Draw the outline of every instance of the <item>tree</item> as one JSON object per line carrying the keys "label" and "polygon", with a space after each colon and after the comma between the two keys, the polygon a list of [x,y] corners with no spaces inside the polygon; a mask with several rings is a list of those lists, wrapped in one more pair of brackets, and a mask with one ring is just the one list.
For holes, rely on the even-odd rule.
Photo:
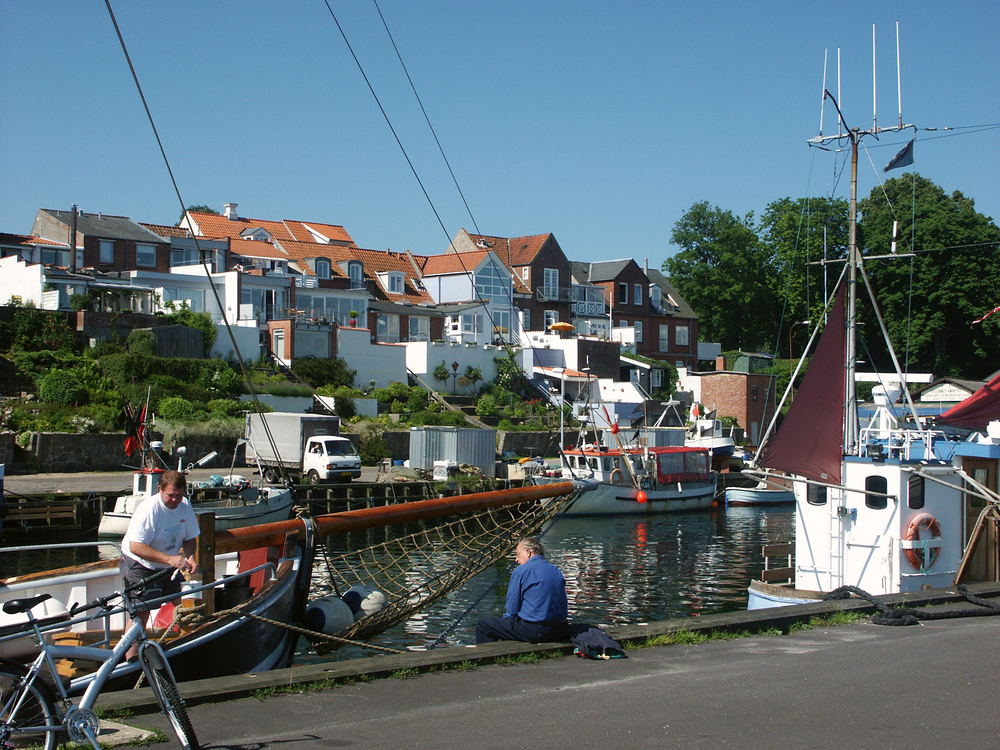
{"label": "tree", "polygon": [[663,268],[677,289],[699,315],[699,329],[704,339],[722,342],[723,349],[732,348],[755,349],[772,347],[771,333],[776,328],[776,305],[771,284],[774,274],[773,261],[767,249],[760,241],[754,228],[752,214],[740,219],[729,211],[698,201],[674,225],[672,240],[682,250],[664,262]]}
{"label": "tree", "polygon": [[[804,198],[794,199],[787,197],[770,203],[763,212],[759,226],[760,238],[773,257],[773,291],[782,306],[781,313],[785,331],[796,321],[817,319],[829,290],[826,283],[832,284],[836,279],[828,276],[827,266],[814,264],[817,260],[842,258],[846,256],[848,241],[848,202],[841,199],[827,198]],[[779,346],[787,343],[788,337],[781,335]]]}
{"label": "tree", "polygon": [[[1000,315],[973,326],[971,322],[1000,303],[1000,231],[992,219],[975,211],[974,201],[957,191],[950,194],[920,174],[912,173],[886,181],[859,204],[863,219],[859,228],[859,242],[868,254],[884,255],[890,252],[894,219],[900,222],[898,253],[915,253],[909,258],[867,261],[865,267],[871,279],[893,344],[902,363],[912,371],[931,371],[935,376],[984,377],[995,370],[1000,359]],[[865,325],[867,343],[873,347],[877,329],[873,320]],[[888,366],[883,351],[872,352],[879,367]]]}
{"label": "tree", "polygon": [[206,213],[215,215],[219,215],[219,212],[206,205],[189,205],[186,210],[187,211],[181,213],[178,223],[183,222],[185,216],[188,211],[202,213]]}
{"label": "tree", "polygon": [[314,388],[322,386],[353,386],[356,371],[349,368],[344,360],[336,357],[332,358],[322,358],[311,356],[296,358],[293,362],[291,369],[296,376]]}

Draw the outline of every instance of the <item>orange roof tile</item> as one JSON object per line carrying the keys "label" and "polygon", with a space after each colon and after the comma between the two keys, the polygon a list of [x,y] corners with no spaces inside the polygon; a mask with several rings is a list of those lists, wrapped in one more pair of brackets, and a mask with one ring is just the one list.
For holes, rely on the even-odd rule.
{"label": "orange roof tile", "polygon": [[36,245],[41,245],[63,247],[68,247],[68,243],[54,241],[35,236],[6,233],[0,233],[0,244],[7,245],[21,245],[25,246]]}
{"label": "orange roof tile", "polygon": [[491,245],[491,247],[504,262],[509,262],[512,266],[526,265],[530,263],[538,253],[549,237],[553,237],[551,233],[509,238],[474,234],[469,234],[470,239],[475,243],[484,242]]}
{"label": "orange roof tile", "polygon": [[230,246],[231,253],[245,257],[264,258],[286,260],[290,260],[289,255],[271,243],[263,241],[242,239],[231,239]]}
{"label": "orange roof tile", "polygon": [[172,226],[155,224],[143,222],[137,222],[142,226],[156,234],[162,237],[176,237],[185,238],[190,237],[190,232],[187,226]]}
{"label": "orange roof tile", "polygon": [[198,226],[202,237],[239,239],[244,231],[262,228],[275,239],[309,242],[316,242],[316,237],[305,227],[310,226],[316,231],[334,242],[354,245],[354,241],[342,226],[315,222],[306,222],[288,219],[279,221],[242,217],[230,219],[220,215],[198,212],[189,212]]}

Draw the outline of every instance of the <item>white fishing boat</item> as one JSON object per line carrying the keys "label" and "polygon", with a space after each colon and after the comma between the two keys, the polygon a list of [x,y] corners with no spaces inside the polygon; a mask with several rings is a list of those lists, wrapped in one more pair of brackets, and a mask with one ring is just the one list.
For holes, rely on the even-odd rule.
{"label": "white fishing boat", "polygon": [[794,494],[791,490],[770,486],[762,482],[754,487],[728,487],[724,492],[726,505],[739,507],[748,506],[766,506],[794,504]]}
{"label": "white fishing boat", "polygon": [[[218,531],[285,520],[291,515],[293,500],[291,489],[279,487],[260,487],[244,481],[234,481],[229,486],[230,492],[221,499],[193,502],[192,507],[196,514],[211,513],[215,514],[215,527]],[[102,537],[124,537],[132,516],[138,507],[159,492],[159,481],[164,469],[144,469],[134,472],[132,493],[118,497],[112,510],[103,512],[97,533]]]}
{"label": "white fishing boat", "polygon": [[[982,506],[976,529],[999,517],[1000,497],[986,485],[1000,466],[1000,439],[977,435],[973,440],[958,441],[922,422],[906,389],[898,385],[906,382],[877,305],[863,262],[874,256],[863,256],[857,242],[857,182],[858,144],[862,137],[909,128],[900,121],[898,126],[865,131],[844,126],[839,136],[851,143],[851,188],[848,257],[821,319],[827,322],[813,331],[806,354],[819,336],[809,367],[779,431],[768,439],[770,427],[754,463],[766,468],[752,473],[762,478],[792,478],[796,511],[794,558],[785,568],[766,567],[761,579],[750,582],[748,609],[753,609],[814,601],[842,586],[855,587],[875,596],[949,586],[962,580],[976,545],[966,543],[974,511]],[[875,413],[865,428],[860,426],[855,376],[858,293],[871,299],[873,315],[895,369],[895,387],[882,388]],[[990,413],[1000,420],[1000,400],[994,390],[992,406],[980,411],[978,425],[985,428]],[[900,419],[892,409],[897,397],[903,395],[910,420]],[[788,545],[778,545],[781,554],[787,554]],[[794,383],[805,356],[791,378]]]}

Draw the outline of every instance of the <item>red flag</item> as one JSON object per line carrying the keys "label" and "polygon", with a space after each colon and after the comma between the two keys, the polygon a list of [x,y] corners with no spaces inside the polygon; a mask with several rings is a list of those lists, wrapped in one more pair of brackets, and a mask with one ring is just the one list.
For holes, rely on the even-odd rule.
{"label": "red flag", "polygon": [[982,322],[994,314],[1000,313],[1000,306],[997,306],[992,310],[988,312],[981,317],[971,322],[973,326],[974,325]]}
{"label": "red flag", "polygon": [[124,442],[124,451],[130,458],[136,451],[141,450],[145,426],[146,408],[145,404],[137,415],[135,411],[135,407],[130,404],[126,404],[124,408],[126,424],[126,438]]}

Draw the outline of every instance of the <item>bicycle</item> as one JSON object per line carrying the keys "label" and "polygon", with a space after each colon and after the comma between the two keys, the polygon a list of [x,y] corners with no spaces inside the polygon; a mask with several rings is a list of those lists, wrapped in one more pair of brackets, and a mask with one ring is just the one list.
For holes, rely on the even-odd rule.
{"label": "bicycle", "polygon": [[[159,643],[150,639],[137,613],[137,602],[132,596],[150,582],[178,571],[170,568],[158,572],[138,583],[82,606],[74,605],[68,615],[39,620],[32,615],[31,609],[52,597],[47,594],[5,602],[2,609],[9,614],[25,614],[40,650],[35,660],[26,666],[0,659],[0,748],[41,746],[46,750],[55,750],[59,735],[66,735],[74,742],[89,742],[95,750],[101,750],[97,737],[101,723],[92,709],[106,681],[134,644],[138,644],[138,657],[147,681],[185,750],[199,750],[199,745],[166,655]],[[114,648],[88,646],[62,646],[47,643],[43,634],[67,625],[110,615],[125,611],[132,622]],[[55,664],[57,659],[79,659],[101,664],[77,705],[70,699]],[[78,613],[97,608],[104,610],[101,614],[77,618]],[[121,609],[112,608],[108,602],[121,597]]]}

